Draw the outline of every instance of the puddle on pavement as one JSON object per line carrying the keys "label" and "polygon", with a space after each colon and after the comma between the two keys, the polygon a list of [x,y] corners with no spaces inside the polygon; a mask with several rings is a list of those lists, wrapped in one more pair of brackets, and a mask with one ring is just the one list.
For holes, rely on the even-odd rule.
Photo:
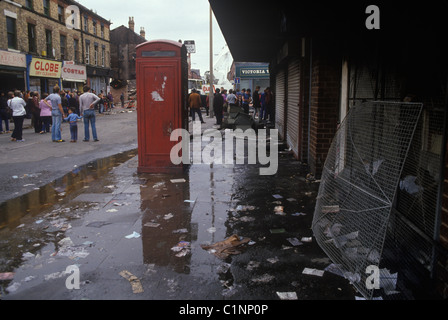
{"label": "puddle on pavement", "polygon": [[[93,266],[97,254],[106,268],[120,271],[127,266],[141,280],[146,292],[151,292],[154,299],[223,299],[277,299],[273,286],[299,292],[299,296],[304,299],[342,296],[340,292],[321,288],[316,291],[315,279],[299,276],[304,266],[321,268],[325,266],[315,261],[325,257],[314,241],[298,247],[291,246],[286,238],[312,236],[310,229],[315,196],[319,185],[305,182],[305,168],[288,153],[279,153],[280,166],[277,176],[259,176],[259,166],[235,165],[192,165],[179,175],[137,174],[135,168],[122,168],[107,176],[111,169],[135,157],[136,152],[128,152],[90,164],[41,189],[2,205],[0,209],[0,273],[29,268],[33,272],[42,272],[41,277],[45,277],[42,255],[49,261],[53,252],[57,252],[66,230],[70,228],[69,236],[81,242],[94,243],[93,247],[85,246],[90,254],[88,258],[75,261]],[[235,234],[252,240],[240,253],[222,260],[200,246],[204,244],[210,245],[224,240]],[[140,234],[138,239],[124,239],[123,228],[128,232],[130,227]],[[277,215],[274,210],[276,206],[282,206],[287,215]],[[306,292],[291,285],[293,282],[311,290]],[[23,253],[32,253],[33,263],[27,260]],[[5,290],[8,281],[0,281],[0,289]],[[334,286],[342,287],[342,280],[336,280]],[[186,179],[175,184],[170,179]],[[306,212],[305,216],[293,216],[298,212]],[[279,200],[272,196],[277,194],[283,196]],[[46,226],[39,224],[40,219],[45,220]],[[273,229],[285,231],[273,234]],[[83,219],[83,214],[94,212]],[[26,271],[19,276],[25,279]],[[109,189],[110,185],[121,185]],[[104,281],[109,281],[110,273]]]}

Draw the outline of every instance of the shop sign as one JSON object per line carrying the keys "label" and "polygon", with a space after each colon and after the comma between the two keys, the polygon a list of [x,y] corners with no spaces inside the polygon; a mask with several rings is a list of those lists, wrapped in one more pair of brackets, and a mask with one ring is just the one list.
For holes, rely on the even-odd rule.
{"label": "shop sign", "polygon": [[26,57],[24,54],[16,53],[0,50],[0,65],[12,66],[15,67],[26,68]]}
{"label": "shop sign", "polygon": [[36,58],[32,58],[32,60],[30,66],[30,71],[29,75],[35,77],[61,78],[61,76],[62,62],[48,60]]}
{"label": "shop sign", "polygon": [[237,77],[238,77],[242,79],[257,78],[268,78],[270,77],[269,68],[266,66],[267,67],[264,66],[260,67],[237,67],[236,69]]}
{"label": "shop sign", "polygon": [[68,81],[86,81],[87,77],[86,66],[79,65],[75,65],[73,61],[64,61],[64,65],[62,68],[62,79]]}

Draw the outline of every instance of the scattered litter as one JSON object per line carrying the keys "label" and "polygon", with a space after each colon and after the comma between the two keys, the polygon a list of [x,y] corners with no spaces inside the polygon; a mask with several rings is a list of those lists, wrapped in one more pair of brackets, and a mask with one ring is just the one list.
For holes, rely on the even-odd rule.
{"label": "scattered litter", "polygon": [[302,237],[301,240],[301,242],[312,242],[312,237]]}
{"label": "scattered litter", "polygon": [[43,222],[45,220],[41,219],[34,222],[37,224],[39,224]]}
{"label": "scattered litter", "polygon": [[249,261],[249,262],[246,267],[246,270],[251,271],[260,266],[260,262],[256,261]]}
{"label": "scattered litter", "polygon": [[29,277],[25,277],[23,281],[28,282],[34,279],[35,278],[37,277],[34,276],[27,276]]}
{"label": "scattered litter", "polygon": [[284,209],[284,207],[282,206],[276,206],[274,209],[275,214],[284,216],[285,215],[287,214],[283,211]]}
{"label": "scattered litter", "polygon": [[167,213],[169,214],[164,215],[164,219],[167,220],[172,218],[173,217],[175,216],[171,213]]}
{"label": "scattered litter", "polygon": [[299,246],[303,244],[304,243],[300,242],[297,238],[287,238],[286,240],[291,243],[291,245],[295,246]]}
{"label": "scattered litter", "polygon": [[64,271],[60,271],[62,272],[57,272],[46,275],[44,275],[44,280],[46,281],[60,278],[66,275],[66,272]]}
{"label": "scattered litter", "polygon": [[170,181],[173,183],[182,183],[186,182],[186,180],[182,178],[183,179],[171,179]]}
{"label": "scattered litter", "polygon": [[26,184],[24,185],[22,186],[24,187],[33,186],[36,184]]}
{"label": "scattered litter", "polygon": [[240,237],[235,234],[223,241],[221,241],[211,245],[201,245],[202,248],[212,253],[216,256],[221,259],[225,259],[230,255],[235,255],[241,253],[240,247],[245,244],[251,241],[249,238]]}
{"label": "scattered litter", "polygon": [[260,277],[251,279],[252,282],[259,283],[266,283],[270,282],[275,279],[275,277],[271,275],[267,274],[265,274],[261,276]]}
{"label": "scattered litter", "polygon": [[184,200],[184,202],[189,203],[193,203],[196,201],[194,200]]}
{"label": "scattered litter", "polygon": [[271,195],[276,199],[282,199],[283,197],[281,195],[275,194],[276,195]]}
{"label": "scattered litter", "polygon": [[394,294],[398,293],[400,293],[394,289],[396,289],[397,279],[398,273],[391,274],[389,270],[385,268],[384,269],[380,269],[380,286],[384,291],[386,295]]}
{"label": "scattered litter", "polygon": [[155,228],[160,226],[160,224],[158,223],[148,222],[143,225],[146,227],[153,227]]}
{"label": "scattered litter", "polygon": [[131,285],[133,293],[135,294],[144,292],[142,285],[139,279],[134,275],[128,271],[126,270],[124,270],[119,273],[120,277],[121,276],[127,280],[128,280]]}
{"label": "scattered litter", "polygon": [[177,233],[186,233],[189,231],[185,228],[183,228],[181,229],[174,230],[171,232],[176,234]]}
{"label": "scattered litter", "polygon": [[225,263],[223,264],[219,266],[218,265],[217,272],[220,273],[225,274],[230,269],[231,265],[230,263]]}
{"label": "scattered litter", "polygon": [[96,221],[92,222],[86,225],[88,227],[90,227],[101,228],[102,226],[110,224],[109,222],[103,221]]}
{"label": "scattered litter", "polygon": [[14,277],[15,273],[13,272],[3,272],[5,273],[0,273],[0,280],[12,280]]}
{"label": "scattered litter", "polygon": [[287,198],[286,200],[290,202],[293,202],[298,200],[294,198],[293,198]]}
{"label": "scattered litter", "polygon": [[115,187],[115,185],[108,185],[110,186],[105,186],[105,188],[112,189],[116,188]]}
{"label": "scattered litter", "polygon": [[274,264],[280,261],[278,257],[273,257],[275,258],[271,258],[265,259],[272,264]]}
{"label": "scattered litter", "polygon": [[58,245],[62,247],[67,246],[73,246],[74,244],[70,237],[68,237],[61,239],[58,243]]}
{"label": "scattered litter", "polygon": [[277,234],[286,232],[287,231],[283,228],[279,228],[275,229],[270,229],[270,233],[273,234]]}
{"label": "scattered litter", "polygon": [[7,290],[7,291],[11,293],[16,291],[20,286],[20,283],[19,282],[15,282],[13,283],[5,289]]}
{"label": "scattered litter", "polygon": [[190,253],[190,242],[184,241],[180,241],[177,245],[171,248],[172,251],[177,252],[179,252],[174,256],[178,257],[182,257],[185,256]]}
{"label": "scattered litter", "polygon": [[306,214],[307,213],[297,212],[291,215],[294,216],[305,216]]}
{"label": "scattered litter", "polygon": [[296,292],[276,292],[280,299],[283,300],[298,300],[298,298]]}
{"label": "scattered litter", "polygon": [[121,206],[124,205],[116,202],[115,202],[112,204],[115,206]]}
{"label": "scattered litter", "polygon": [[211,227],[207,229],[207,232],[212,233],[216,232],[216,228],[215,227]]}
{"label": "scattered litter", "polygon": [[17,228],[21,228],[25,226],[25,224],[19,224],[21,225],[17,226]]}
{"label": "scattered litter", "polygon": [[110,209],[106,210],[106,212],[116,212],[119,210],[115,209]]}
{"label": "scattered litter", "polygon": [[232,211],[239,211],[243,212],[255,210],[257,207],[249,205],[238,205],[236,208],[231,210]]}
{"label": "scattered litter", "polygon": [[29,252],[27,252],[23,254],[22,257],[23,258],[27,259],[25,258],[31,258],[35,257],[35,255]]}
{"label": "scattered litter", "polygon": [[312,268],[304,268],[302,274],[312,275],[322,277],[324,273],[324,270],[320,270]]}
{"label": "scattered litter", "polygon": [[125,236],[125,238],[130,239],[135,238],[139,238],[140,236],[140,234],[134,231],[132,234]]}

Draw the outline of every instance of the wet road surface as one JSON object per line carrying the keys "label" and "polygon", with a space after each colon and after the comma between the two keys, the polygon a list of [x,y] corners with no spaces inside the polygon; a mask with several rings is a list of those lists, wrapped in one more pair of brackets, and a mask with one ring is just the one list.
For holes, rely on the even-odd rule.
{"label": "wet road surface", "polygon": [[[217,165],[193,164],[180,174],[137,174],[136,150],[87,164],[71,172],[65,177],[20,198],[5,202],[0,208],[0,274],[12,273],[9,279],[0,280],[1,299],[145,299],[170,300],[279,300],[278,292],[295,292],[299,300],[354,299],[354,291],[347,280],[330,272],[324,272],[322,276],[303,274],[305,268],[323,270],[331,263],[312,237],[311,225],[318,184],[305,181],[306,167],[297,161],[287,152],[279,151],[279,172],[273,176],[260,176],[258,165]],[[250,242],[241,246],[236,254],[220,259],[212,251],[203,249],[200,245],[210,245],[233,236],[249,238]],[[79,268],[80,288],[71,290],[66,288],[66,281],[70,274],[65,272],[66,268],[73,265]],[[135,276],[134,282],[123,276],[124,272]],[[185,179],[181,183],[171,179]]]}

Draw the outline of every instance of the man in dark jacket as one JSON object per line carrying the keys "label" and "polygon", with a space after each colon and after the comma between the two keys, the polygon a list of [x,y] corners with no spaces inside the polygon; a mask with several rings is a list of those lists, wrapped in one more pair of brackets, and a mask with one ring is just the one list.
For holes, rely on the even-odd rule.
{"label": "man in dark jacket", "polygon": [[221,92],[220,94],[220,89],[216,89],[216,92],[213,99],[213,107],[214,111],[217,121],[216,125],[222,126],[223,110],[223,106],[224,102]]}

